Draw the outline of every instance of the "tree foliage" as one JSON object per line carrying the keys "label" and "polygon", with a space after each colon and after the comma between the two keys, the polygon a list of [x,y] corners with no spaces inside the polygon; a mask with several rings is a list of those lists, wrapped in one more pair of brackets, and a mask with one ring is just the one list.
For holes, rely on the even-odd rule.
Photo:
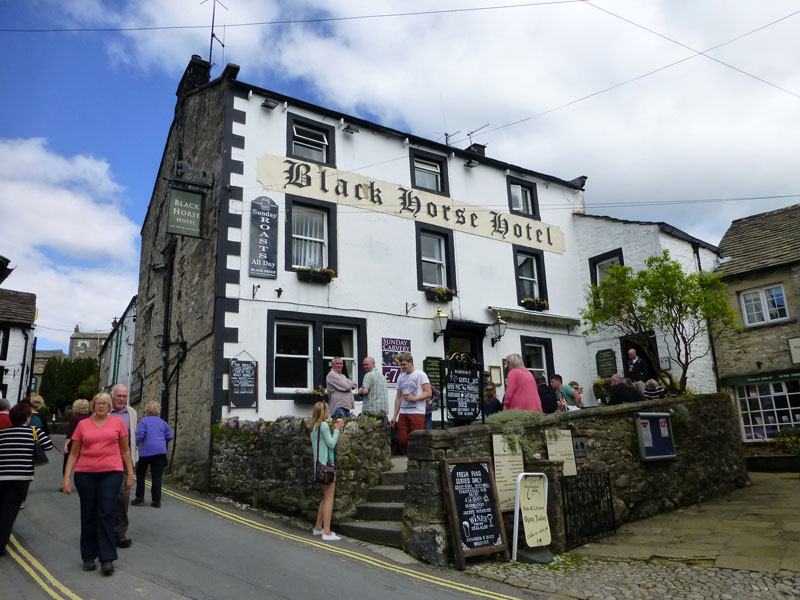
{"label": "tree foliage", "polygon": [[665,250],[662,255],[648,258],[645,268],[635,273],[629,266],[614,265],[606,272],[607,278],[591,288],[587,297],[587,307],[580,311],[586,327],[586,333],[606,330],[635,339],[645,350],[646,358],[654,370],[659,370],[658,363],[649,351],[648,334],[652,329],[663,335],[669,358],[681,368],[681,376],[676,385],[669,373],[663,373],[672,387],[685,392],[690,365],[710,353],[711,344],[698,346],[698,341],[710,340],[712,344],[738,329],[735,314],[728,301],[724,284],[718,275],[705,272],[686,274],[678,262],[670,259],[669,252]]}
{"label": "tree foliage", "polygon": [[41,394],[49,406],[57,410],[61,410],[71,405],[73,401],[79,398],[91,398],[97,390],[99,367],[98,363],[95,359],[85,358],[72,360],[53,357],[46,362],[42,377]]}

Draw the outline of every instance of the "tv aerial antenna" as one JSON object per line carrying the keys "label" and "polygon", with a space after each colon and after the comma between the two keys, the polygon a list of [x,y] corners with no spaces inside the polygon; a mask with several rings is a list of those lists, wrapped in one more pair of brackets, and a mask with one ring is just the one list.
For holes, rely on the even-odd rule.
{"label": "tv aerial antenna", "polygon": [[[214,32],[215,25],[215,21],[216,5],[218,4],[227,11],[230,10],[219,0],[212,0],[212,16],[211,35],[209,53],[209,58],[208,60],[209,64],[213,64],[212,61],[213,45],[215,38],[224,50],[225,45]],[[210,0],[203,0],[200,4],[202,5]]]}
{"label": "tv aerial antenna", "polygon": [[472,136],[478,132],[479,131],[489,126],[491,124],[489,123],[486,124],[466,134],[468,136],[470,144],[471,146],[473,143]]}

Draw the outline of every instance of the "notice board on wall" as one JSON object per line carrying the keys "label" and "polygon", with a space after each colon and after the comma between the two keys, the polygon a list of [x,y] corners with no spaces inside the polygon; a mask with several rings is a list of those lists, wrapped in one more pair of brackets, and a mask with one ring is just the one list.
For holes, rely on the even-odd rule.
{"label": "notice board on wall", "polygon": [[670,417],[670,413],[635,413],[635,423],[640,452],[640,460],[647,461],[668,460],[676,457]]}
{"label": "notice board on wall", "polygon": [[258,365],[257,361],[243,361],[232,359],[229,364],[228,394],[229,402],[229,408],[258,408],[257,379],[258,381]]}
{"label": "notice board on wall", "polygon": [[499,501],[497,494],[491,458],[485,458],[451,459],[442,459],[441,463],[443,487],[454,551],[456,565],[461,570],[466,569],[466,557],[501,552],[509,559],[508,549]]}

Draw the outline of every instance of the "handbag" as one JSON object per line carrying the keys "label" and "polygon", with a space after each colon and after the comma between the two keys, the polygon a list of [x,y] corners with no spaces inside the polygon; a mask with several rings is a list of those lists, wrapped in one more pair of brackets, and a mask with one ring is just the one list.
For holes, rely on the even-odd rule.
{"label": "handbag", "polygon": [[317,452],[315,458],[316,467],[315,472],[315,481],[324,484],[334,483],[336,479],[336,469],[335,462],[329,459],[326,464],[319,460],[319,452],[322,422],[318,427],[318,439]]}
{"label": "handbag", "polygon": [[34,442],[33,463],[35,467],[45,465],[49,463],[49,459],[41,445],[40,445],[37,433],[37,427],[32,428]]}

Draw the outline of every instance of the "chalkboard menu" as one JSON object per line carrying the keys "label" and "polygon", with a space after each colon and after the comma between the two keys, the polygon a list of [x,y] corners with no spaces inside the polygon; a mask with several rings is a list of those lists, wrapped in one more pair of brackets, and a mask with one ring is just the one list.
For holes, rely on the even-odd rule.
{"label": "chalkboard menu", "polygon": [[229,408],[258,408],[257,388],[258,368],[257,361],[241,361],[234,359],[229,362],[229,383],[228,387],[229,403]]}
{"label": "chalkboard menu", "polygon": [[616,356],[614,351],[609,349],[598,351],[595,356],[597,372],[599,377],[606,378],[611,376],[617,372]]}
{"label": "chalkboard menu", "polygon": [[480,416],[481,406],[481,380],[479,371],[470,369],[456,369],[450,368],[447,373],[445,393],[448,418],[463,421],[472,421]]}
{"label": "chalkboard menu", "polygon": [[463,571],[466,567],[465,559],[471,556],[503,552],[508,561],[508,548],[495,483],[491,459],[487,458],[443,459],[441,463],[444,492],[457,567]]}
{"label": "chalkboard menu", "polygon": [[423,361],[423,370],[427,375],[432,386],[433,386],[440,390],[443,390],[443,370],[442,359],[438,357],[426,357]]}

